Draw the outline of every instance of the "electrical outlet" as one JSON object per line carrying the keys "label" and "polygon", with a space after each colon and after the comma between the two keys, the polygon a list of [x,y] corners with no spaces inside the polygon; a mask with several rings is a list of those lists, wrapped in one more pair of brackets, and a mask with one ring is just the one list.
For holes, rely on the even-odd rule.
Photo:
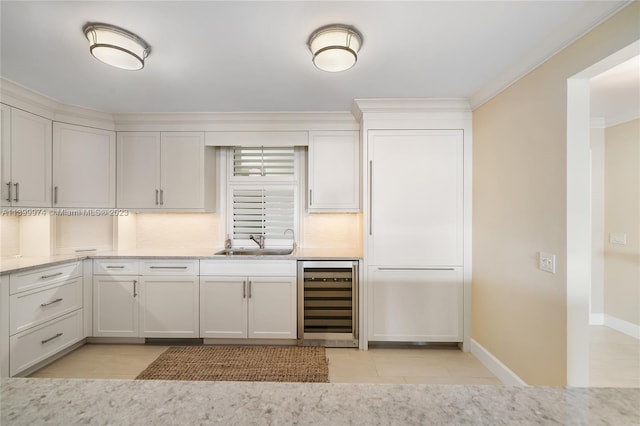
{"label": "electrical outlet", "polygon": [[550,272],[551,273],[555,273],[555,255],[549,253],[543,252],[539,252],[539,268],[544,271]]}

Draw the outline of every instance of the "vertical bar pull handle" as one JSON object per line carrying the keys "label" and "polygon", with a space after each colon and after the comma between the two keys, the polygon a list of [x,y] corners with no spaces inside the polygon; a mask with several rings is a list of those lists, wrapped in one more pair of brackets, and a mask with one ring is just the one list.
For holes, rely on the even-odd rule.
{"label": "vertical bar pull handle", "polygon": [[163,206],[164,204],[164,191],[162,188],[160,191],[160,206]]}
{"label": "vertical bar pull handle", "polygon": [[19,202],[19,183],[14,183],[15,191],[15,196],[14,200],[15,202]]}
{"label": "vertical bar pull handle", "polygon": [[6,201],[11,202],[11,189],[12,183],[10,182],[6,183],[6,184],[8,188],[8,195]]}
{"label": "vertical bar pull handle", "polygon": [[58,203],[58,186],[55,186],[54,189],[54,199],[53,203],[56,204]]}
{"label": "vertical bar pull handle", "polygon": [[137,297],[138,293],[137,292],[137,280],[133,280],[133,296],[134,298]]}
{"label": "vertical bar pull handle", "polygon": [[312,199],[313,201],[312,194],[312,189],[310,189],[309,192],[309,204],[311,207],[312,203]]}
{"label": "vertical bar pull handle", "polygon": [[247,294],[246,293],[246,284],[247,284],[246,280],[244,281],[243,282],[243,299],[246,298]]}
{"label": "vertical bar pull handle", "polygon": [[252,290],[252,283],[249,279],[248,284],[248,298],[251,298]]}
{"label": "vertical bar pull handle", "polygon": [[155,191],[155,205],[159,205],[159,191],[157,188]]}
{"label": "vertical bar pull handle", "polygon": [[371,159],[369,162],[369,235],[372,235],[372,224],[373,214],[372,209],[373,179],[373,162]]}

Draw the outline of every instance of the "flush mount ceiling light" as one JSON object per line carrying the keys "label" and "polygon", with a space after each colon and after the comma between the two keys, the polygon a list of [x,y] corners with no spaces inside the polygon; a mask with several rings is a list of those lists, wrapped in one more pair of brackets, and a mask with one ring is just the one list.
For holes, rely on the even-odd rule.
{"label": "flush mount ceiling light", "polygon": [[330,72],[338,72],[347,70],[354,66],[357,61],[357,54],[361,47],[363,39],[361,34],[355,27],[339,24],[332,24],[320,28],[313,32],[309,38],[308,43],[309,48],[313,55],[313,62],[316,67],[322,70]]}
{"label": "flush mount ceiling light", "polygon": [[151,48],[143,39],[128,31],[112,25],[100,23],[88,23],[83,28],[84,33],[90,43],[90,52],[94,57],[103,62],[118,68],[129,70],[138,70],[144,68],[144,60],[149,55]]}

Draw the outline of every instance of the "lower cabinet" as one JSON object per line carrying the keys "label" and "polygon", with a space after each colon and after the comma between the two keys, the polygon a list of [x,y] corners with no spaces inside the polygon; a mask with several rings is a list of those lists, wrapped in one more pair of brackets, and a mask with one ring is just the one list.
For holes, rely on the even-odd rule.
{"label": "lower cabinet", "polygon": [[241,277],[225,276],[215,277],[201,277],[200,286],[200,336],[207,338],[250,338],[273,339],[295,339],[297,335],[296,308],[296,277]]}
{"label": "lower cabinet", "polygon": [[[199,315],[198,311],[199,285],[197,261],[191,260],[140,262],[128,260],[95,260],[93,283],[93,337],[126,337],[189,338],[198,337],[199,329]],[[178,275],[185,273],[195,273],[196,275]]]}
{"label": "lower cabinet", "polygon": [[199,294],[199,282],[198,277],[140,277],[140,337],[172,338],[198,338],[199,330],[198,303]]}
{"label": "lower cabinet", "polygon": [[462,268],[417,268],[413,269],[370,267],[368,273],[369,299],[368,322],[368,340],[375,341],[418,342],[461,342],[463,338],[463,276]]}

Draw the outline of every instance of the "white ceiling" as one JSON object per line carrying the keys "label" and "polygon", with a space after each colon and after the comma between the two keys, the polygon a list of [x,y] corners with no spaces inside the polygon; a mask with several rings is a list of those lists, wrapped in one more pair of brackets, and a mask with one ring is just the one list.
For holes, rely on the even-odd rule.
{"label": "white ceiling", "polygon": [[[226,1],[2,1],[0,5],[0,75],[64,103],[110,112],[349,111],[353,98],[394,97],[465,97],[479,104],[622,7],[627,1],[420,1]],[[82,28],[87,21],[111,23],[137,33],[153,47],[143,71],[125,71],[109,67],[90,56]],[[332,74],[315,69],[305,42],[313,30],[330,22],[355,25],[365,37],[357,65],[347,72]]]}

